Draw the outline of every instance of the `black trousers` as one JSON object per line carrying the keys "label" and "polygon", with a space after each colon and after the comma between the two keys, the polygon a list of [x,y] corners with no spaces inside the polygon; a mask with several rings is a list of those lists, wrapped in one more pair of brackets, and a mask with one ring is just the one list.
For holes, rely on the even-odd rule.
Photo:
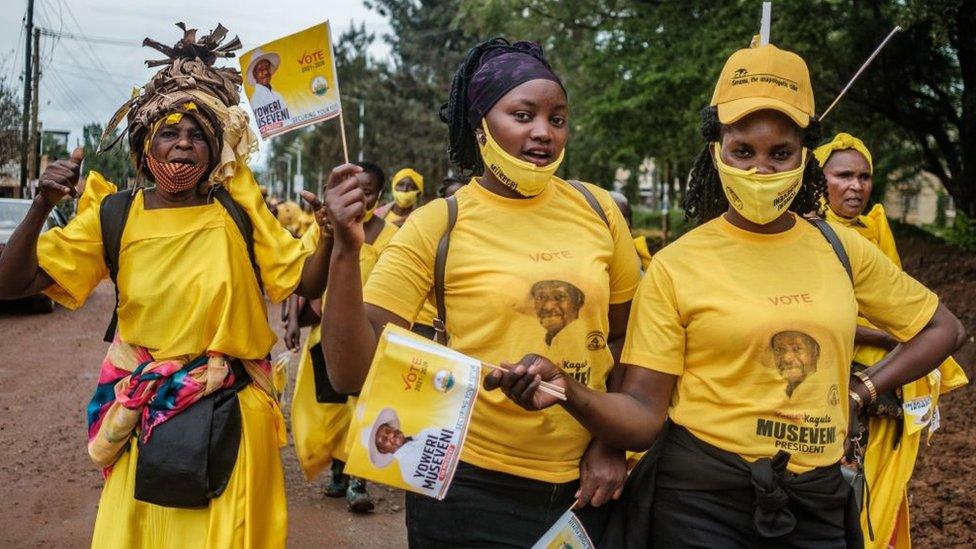
{"label": "black trousers", "polygon": [[[409,547],[416,549],[471,547],[501,547],[530,548],[572,504],[579,485],[578,481],[560,484],[547,483],[481,468],[460,462],[446,498],[442,501],[408,492],[406,496],[406,519]],[[599,537],[607,516],[607,507],[596,508],[586,507],[578,513],[591,537]]]}

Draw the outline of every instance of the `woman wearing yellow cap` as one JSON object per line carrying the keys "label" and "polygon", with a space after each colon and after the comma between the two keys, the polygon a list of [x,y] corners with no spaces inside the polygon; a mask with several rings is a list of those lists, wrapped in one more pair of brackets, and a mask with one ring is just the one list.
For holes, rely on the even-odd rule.
{"label": "woman wearing yellow cap", "polygon": [[[437,300],[440,335],[453,348],[491,364],[517,360],[529,352],[545,355],[595,391],[606,390],[639,276],[637,259],[625,222],[606,191],[593,185],[562,180],[554,175],[562,160],[569,135],[569,109],[565,90],[536,44],[497,38],[473,47],[454,75],[449,102],[440,112],[449,129],[451,159],[465,173],[475,176],[449,199],[438,199],[413,213],[394,237],[363,287],[359,270],[364,204],[357,180],[363,176],[353,165],[338,166],[330,176],[327,197],[336,242],[330,266],[322,334],[330,376],[338,389],[357,390],[367,375],[380,332],[388,322],[408,328],[430,294]],[[598,506],[617,494],[626,473],[623,451],[609,451],[561,408],[538,413],[521,410],[498,392],[480,392],[452,485],[444,501],[407,493],[405,518],[411,547],[530,547],[576,501],[593,529],[600,527]],[[441,237],[447,233],[442,299],[436,296],[435,267]]]}
{"label": "woman wearing yellow cap", "polygon": [[[240,72],[231,68],[215,68],[212,64],[241,47],[237,38],[222,45],[228,31],[221,26],[203,37],[179,24],[185,33],[173,48],[148,39],[146,44],[166,54],[156,75],[112,118],[107,134],[125,117],[132,159],[141,179],[156,184],[94,197],[66,227],[38,234],[49,211],[65,194],[76,194],[80,156],[53,164],[44,173],[32,210],[10,239],[0,259],[0,295],[45,293],[71,310],[83,305],[100,282],[111,275],[117,291],[117,321],[107,334],[110,344],[87,413],[90,456],[105,476],[91,543],[96,548],[285,547],[287,528],[285,489],[279,449],[287,441],[283,418],[274,397],[268,354],[276,340],[267,320],[266,296],[277,303],[295,291],[307,295],[320,295],[328,255],[318,242],[307,248],[281,228],[266,206],[246,161],[256,142],[239,103]],[[91,171],[87,190],[110,189],[101,176]]]}
{"label": "woman wearing yellow cap", "polygon": [[[845,449],[850,413],[875,401],[878,395],[928,374],[965,341],[963,327],[933,293],[900,270],[873,245],[845,227],[816,225],[801,216],[817,209],[826,189],[822,173],[811,153],[818,131],[808,71],[801,57],[770,45],[736,51],[726,62],[709,107],[703,111],[702,131],[706,144],[691,175],[686,213],[701,224],[655,255],[635,297],[622,359],[628,366],[620,393],[602,393],[583,387],[542,358],[530,357],[510,373],[492,372],[485,381],[528,409],[551,407],[557,401],[536,390],[541,379],[566,387],[567,400],[560,405],[607,443],[621,449],[646,450],[657,440],[654,485],[634,486],[627,503],[650,512],[649,524],[631,524],[602,541],[608,546],[703,547],[849,547],[860,543],[860,530],[850,488],[838,466]],[[903,343],[860,378],[851,378],[850,366],[858,312]]]}
{"label": "woman wearing yellow cap", "polygon": [[397,226],[402,226],[407,217],[418,207],[424,191],[424,179],[422,175],[410,168],[404,168],[397,172],[392,179],[392,192],[394,201],[379,207],[376,212],[379,217]]}
{"label": "woman wearing yellow cap", "polygon": [[[928,375],[879,397],[879,404],[867,408],[866,445],[862,442],[865,479],[871,495],[863,507],[861,517],[862,531],[873,533],[873,540],[866,539],[866,546],[878,549],[911,547],[907,486],[912,474],[924,430],[930,434],[938,427],[935,413],[940,396],[969,382],[965,374],[954,358],[950,357]],[[816,149],[814,155],[823,167],[828,189],[825,216],[828,220],[852,229],[876,246],[900,269],[901,263],[883,206],[878,202],[864,215],[872,191],[873,159],[871,153],[861,140],[846,133],[840,133],[829,142]],[[853,368],[863,369],[879,363],[899,342],[860,316],[856,330]]]}

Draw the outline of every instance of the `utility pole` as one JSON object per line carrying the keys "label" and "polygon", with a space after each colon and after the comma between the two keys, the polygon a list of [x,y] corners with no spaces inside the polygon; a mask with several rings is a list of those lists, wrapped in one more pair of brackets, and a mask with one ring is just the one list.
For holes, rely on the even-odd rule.
{"label": "utility pole", "polygon": [[[39,150],[40,130],[38,120],[40,66],[39,47],[40,29],[34,29],[33,44],[33,66],[32,85],[33,89],[30,114],[31,118],[31,126],[29,144],[29,163],[28,167],[29,181],[33,181],[38,178],[39,160]],[[26,198],[30,196],[29,195],[26,187],[22,191],[22,196]]]}
{"label": "utility pole", "polygon": [[22,140],[20,186],[21,196],[26,196],[27,185],[28,153],[27,147],[30,129],[29,122],[31,99],[32,51],[31,49],[34,29],[33,24],[34,0],[28,0],[28,7],[25,22],[26,26],[25,67],[23,79],[24,83],[22,122]]}

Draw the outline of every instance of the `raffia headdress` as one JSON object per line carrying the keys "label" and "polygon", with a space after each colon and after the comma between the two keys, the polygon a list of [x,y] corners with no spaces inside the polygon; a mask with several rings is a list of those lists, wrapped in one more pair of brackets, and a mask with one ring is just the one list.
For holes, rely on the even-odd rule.
{"label": "raffia headdress", "polygon": [[151,137],[153,126],[164,117],[175,113],[193,117],[207,137],[211,150],[211,170],[209,180],[214,183],[221,183],[233,176],[237,162],[244,162],[257,147],[257,141],[248,124],[248,114],[238,105],[240,100],[239,90],[242,80],[240,72],[232,67],[214,68],[217,58],[235,57],[234,51],[241,49],[241,42],[237,36],[221,46],[229,31],[221,25],[198,40],[197,29],[187,29],[183,22],[175,25],[185,32],[182,38],[172,48],[147,37],[142,46],[150,47],[166,55],[166,59],[145,61],[148,67],[163,66],[142,88],[134,90],[133,96],[120,107],[109,122],[101,136],[102,142],[113,133],[124,117],[128,120],[127,130],[98,151],[109,150],[127,133],[133,162],[139,171],[143,171],[146,140]]}

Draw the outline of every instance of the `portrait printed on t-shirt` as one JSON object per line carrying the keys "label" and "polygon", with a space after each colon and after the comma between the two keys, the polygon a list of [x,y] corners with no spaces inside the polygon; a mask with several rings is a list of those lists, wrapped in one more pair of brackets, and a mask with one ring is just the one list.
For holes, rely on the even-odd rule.
{"label": "portrait printed on t-shirt", "polygon": [[534,283],[530,290],[535,312],[541,326],[546,330],[545,339],[546,344],[551,346],[554,338],[567,326],[578,319],[585,300],[584,293],[576,286],[568,282],[559,280],[545,280]]}
{"label": "portrait printed on t-shirt", "polygon": [[773,353],[775,367],[783,379],[787,382],[786,391],[787,396],[791,397],[797,387],[817,370],[820,353],[820,345],[814,338],[805,333],[797,331],[782,331],[773,335],[770,340],[770,347]]}
{"label": "portrait printed on t-shirt", "polygon": [[605,333],[594,324],[592,305],[587,303],[586,292],[579,284],[559,279],[545,279],[533,283],[528,290],[522,312],[533,317],[533,322],[540,327],[537,343],[537,352],[551,359],[568,374],[588,386],[591,382],[594,353],[604,352],[606,345]]}

